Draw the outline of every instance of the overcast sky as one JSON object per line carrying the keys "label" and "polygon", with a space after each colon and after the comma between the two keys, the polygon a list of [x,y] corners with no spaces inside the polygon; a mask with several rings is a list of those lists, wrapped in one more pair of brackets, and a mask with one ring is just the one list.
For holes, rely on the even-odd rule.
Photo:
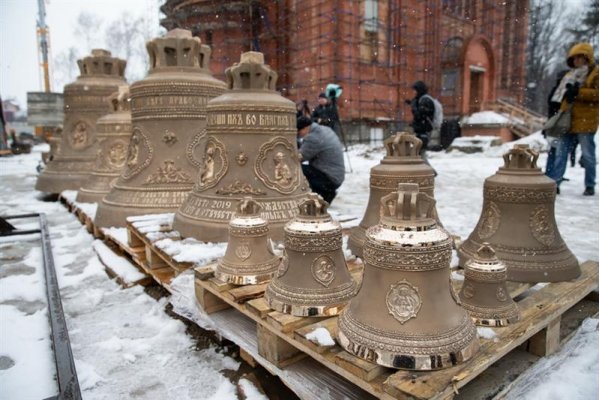
{"label": "overcast sky", "polygon": [[[0,0],[0,94],[3,99],[15,98],[22,108],[26,108],[26,91],[43,91],[36,41],[36,21],[38,17],[37,0]],[[83,38],[74,34],[78,16],[84,11],[98,16],[106,25],[112,20],[118,19],[124,12],[128,12],[134,17],[143,17],[158,30],[160,13],[157,6],[165,0],[46,0],[47,21],[50,31],[51,56],[57,58],[60,53],[74,47],[81,51],[85,47]],[[557,0],[567,9],[579,8],[585,0]],[[52,91],[62,91],[62,87],[53,84]],[[92,47],[103,47],[103,42]],[[92,30],[100,28],[91,27]]]}

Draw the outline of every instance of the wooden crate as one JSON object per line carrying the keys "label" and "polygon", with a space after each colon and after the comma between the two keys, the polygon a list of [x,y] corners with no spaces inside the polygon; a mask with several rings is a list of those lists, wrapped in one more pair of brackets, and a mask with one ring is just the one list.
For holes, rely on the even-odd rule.
{"label": "wooden crate", "polygon": [[[346,352],[336,344],[332,346],[321,346],[310,341],[306,336],[317,328],[326,328],[334,339],[337,333],[337,317],[323,318],[303,318],[286,315],[272,310],[268,307],[263,295],[266,285],[258,285],[238,287],[218,281],[213,275],[214,265],[195,268],[196,297],[209,315],[231,307],[256,322],[259,355],[277,368],[284,368],[307,356],[312,358],[328,369],[375,397],[385,399],[431,399],[445,399],[454,397],[459,390],[519,346],[525,345],[528,351],[538,356],[551,354],[559,348],[560,317],[598,287],[598,262],[589,261],[582,264],[582,276],[574,281],[538,285],[532,289],[530,284],[509,283],[509,289],[513,298],[517,298],[522,315],[521,321],[507,327],[493,329],[496,336],[492,339],[480,338],[481,348],[472,359],[460,365],[445,370],[428,372],[398,371],[371,364]],[[351,263],[349,267],[355,277],[360,277],[361,264]],[[453,281],[456,290],[463,282]]]}

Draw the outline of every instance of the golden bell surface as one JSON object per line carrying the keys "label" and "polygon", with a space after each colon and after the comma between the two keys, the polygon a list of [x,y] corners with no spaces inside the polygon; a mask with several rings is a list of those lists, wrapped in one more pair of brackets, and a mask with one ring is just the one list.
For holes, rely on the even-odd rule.
{"label": "golden bell surface", "polygon": [[357,285],[349,273],[342,250],[342,232],[340,224],[332,219],[326,210],[328,205],[318,194],[310,193],[307,199],[300,203],[298,215],[285,226],[285,253],[277,275],[268,286],[265,292],[265,298],[269,306],[276,311],[297,316],[326,316],[337,315],[357,291]]}
{"label": "golden bell surface", "polygon": [[[434,193],[434,171],[432,167],[425,163],[419,153],[423,142],[414,135],[402,132],[394,135],[384,141],[384,146],[386,153],[380,164],[372,168],[370,172],[370,192],[368,204],[363,218],[358,227],[353,228],[348,243],[348,247],[353,254],[359,257],[363,257],[363,249],[367,229],[377,224],[380,218],[380,201],[382,197],[396,190],[399,183],[415,183],[419,185],[419,190],[433,197]],[[435,218],[439,220],[437,216],[437,211],[434,210]]]}
{"label": "golden bell surface", "polygon": [[241,55],[241,61],[226,70],[228,90],[222,95],[210,101],[207,106],[207,124],[204,141],[194,147],[203,155],[193,190],[175,215],[174,228],[184,236],[210,242],[222,242],[227,240],[228,223],[234,213],[237,201],[245,196],[251,195],[262,207],[261,216],[268,221],[273,239],[283,240],[283,227],[297,212],[298,201],[306,197],[309,186],[301,170],[296,143],[296,105],[275,91],[277,73],[264,63],[263,53],[248,52]]}
{"label": "golden bell surface", "polygon": [[504,156],[504,166],[500,167],[496,174],[486,179],[484,185],[484,197],[482,213],[476,227],[458,250],[460,264],[464,266],[467,260],[473,258],[484,242],[488,242],[494,249],[498,258],[506,264],[508,281],[529,282],[553,282],[570,280],[578,277],[581,273],[578,261],[563,241],[556,224],[554,210],[556,191],[556,183],[543,174],[536,164],[539,155],[527,145],[516,145]]}
{"label": "golden bell surface", "polygon": [[124,168],[109,192],[99,204],[94,223],[99,227],[125,226],[127,216],[174,212],[184,201],[192,188],[194,179],[201,162],[197,149],[205,144],[206,102],[224,92],[225,84],[212,76],[209,69],[211,49],[185,29],[173,29],[164,36],[148,42],[147,47],[150,60],[150,69],[147,77],[131,85],[132,133]]}
{"label": "golden bell surface", "polygon": [[60,146],[60,150],[48,164],[36,183],[36,190],[52,193],[59,193],[65,190],[78,190],[85,181],[94,168],[98,144],[96,136],[96,123],[99,118],[109,112],[108,97],[122,85],[126,85],[124,78],[124,73],[126,61],[112,56],[109,51],[94,48],[91,55],[77,61],[81,75],[73,82],[64,87],[64,126]]}
{"label": "golden bell surface", "polygon": [[238,285],[259,284],[264,283],[272,279],[278,271],[280,258],[273,253],[269,238],[269,229],[267,221],[260,217],[260,205],[250,197],[244,197],[238,204],[236,215],[232,218],[229,224],[229,240],[224,257],[219,260],[216,270],[215,276],[222,281]]}
{"label": "golden bell surface", "polygon": [[520,315],[518,306],[511,297],[506,285],[507,272],[506,267],[496,256],[494,251],[488,243],[484,243],[478,250],[473,259],[467,261],[464,272],[464,282],[459,297],[462,307],[466,309],[476,325],[496,327],[506,326],[519,320]]}
{"label": "golden bell surface", "polygon": [[129,86],[123,85],[109,97],[111,112],[99,118],[96,124],[97,132],[98,147],[94,169],[80,189],[76,198],[76,202],[100,202],[104,196],[110,192],[112,182],[118,178],[125,165],[127,157],[127,151],[132,130],[129,92]]}
{"label": "golden bell surface", "polygon": [[363,282],[358,294],[342,312],[338,320],[340,344],[350,353],[374,363],[388,367],[413,370],[434,370],[452,366],[471,358],[479,346],[475,325],[466,311],[458,305],[450,281],[450,263],[452,251],[452,241],[446,231],[438,226],[433,215],[435,200],[427,194],[420,192],[418,184],[399,184],[397,191],[381,198],[381,222],[367,230],[367,237],[363,251],[365,263]]}

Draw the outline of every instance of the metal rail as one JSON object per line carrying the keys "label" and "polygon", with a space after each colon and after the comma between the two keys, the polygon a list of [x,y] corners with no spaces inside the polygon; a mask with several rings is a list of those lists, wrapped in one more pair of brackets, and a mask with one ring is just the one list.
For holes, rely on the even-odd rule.
{"label": "metal rail", "polygon": [[32,213],[3,217],[4,220],[20,219],[38,217],[40,228],[31,230],[14,230],[0,233],[0,236],[7,236],[40,233],[41,237],[44,270],[46,283],[46,292],[48,304],[48,311],[56,369],[56,376],[59,392],[56,396],[53,396],[45,400],[81,400],[82,398],[66,324],[59,289],[46,217],[44,213]]}

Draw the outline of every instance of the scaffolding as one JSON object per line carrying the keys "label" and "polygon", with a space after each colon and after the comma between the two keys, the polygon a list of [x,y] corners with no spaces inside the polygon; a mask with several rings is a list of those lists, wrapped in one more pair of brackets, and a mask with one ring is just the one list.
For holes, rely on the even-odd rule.
{"label": "scaffolding", "polygon": [[[305,99],[314,105],[318,94],[330,83],[338,84],[345,90],[338,103],[341,120],[346,124],[354,124],[359,130],[352,135],[363,141],[368,139],[370,127],[385,127],[389,133],[403,127],[412,117],[405,101],[413,96],[411,86],[417,80],[424,80],[430,88],[430,93],[442,101],[446,115],[460,117],[465,109],[459,102],[465,65],[460,65],[469,38],[480,36],[489,42],[492,62],[494,97],[522,102],[524,86],[524,57],[527,38],[527,2],[520,0],[411,0],[236,0],[232,1],[204,0],[169,0],[161,9],[167,17],[161,23],[168,29],[179,27],[191,29],[213,48],[213,69],[218,77],[226,67],[238,61],[240,52],[251,50],[265,52],[265,59],[279,73],[278,88],[282,94],[294,101]],[[454,92],[446,86],[444,68],[456,75]],[[450,48],[460,42],[463,47]]]}

